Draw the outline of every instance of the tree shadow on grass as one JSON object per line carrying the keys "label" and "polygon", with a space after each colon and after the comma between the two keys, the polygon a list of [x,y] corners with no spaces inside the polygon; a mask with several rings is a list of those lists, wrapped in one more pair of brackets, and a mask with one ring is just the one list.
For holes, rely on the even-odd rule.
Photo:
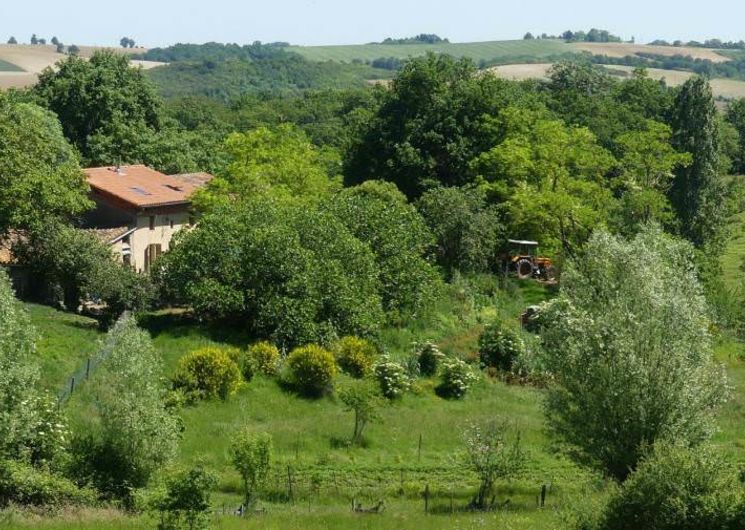
{"label": "tree shadow on grass", "polygon": [[159,312],[138,315],[138,324],[150,333],[154,338],[164,334],[174,338],[182,338],[192,336],[202,336],[212,341],[242,348],[253,342],[255,338],[246,330],[241,328],[238,323],[201,321],[190,312],[172,313]]}

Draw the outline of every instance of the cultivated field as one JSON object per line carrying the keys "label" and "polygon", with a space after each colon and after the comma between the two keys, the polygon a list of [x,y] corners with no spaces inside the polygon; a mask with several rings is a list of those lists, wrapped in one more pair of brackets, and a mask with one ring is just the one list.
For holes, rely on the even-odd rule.
{"label": "cultivated field", "polygon": [[646,53],[665,56],[674,56],[678,55],[689,56],[695,59],[709,60],[713,62],[725,62],[731,59],[719,53],[715,50],[703,48],[689,47],[656,46],[640,44],[616,43],[587,43],[583,42],[569,44],[568,46],[575,50],[584,51],[588,52],[594,55],[605,55],[609,57],[613,57],[620,58],[641,53]]}
{"label": "cultivated field", "polygon": [[468,43],[386,45],[376,44],[328,46],[290,47],[289,49],[302,55],[311,60],[350,62],[354,60],[371,60],[384,57],[393,57],[403,59],[422,55],[428,52],[451,54],[456,57],[468,57],[476,61],[515,60],[528,57],[538,59],[561,54],[587,53],[617,57],[623,57],[640,53],[649,53],[667,56],[682,55],[719,62],[726,62],[730,59],[714,50],[701,48],[653,46],[641,44],[613,43],[568,43],[558,40],[514,40]]}
{"label": "cultivated field", "polygon": [[[516,64],[499,66],[489,69],[504,78],[517,80],[536,79],[545,79],[552,63],[537,63],[535,64]],[[710,81],[715,96],[729,99],[745,97],[745,81],[716,78]],[[664,79],[669,86],[678,86],[682,84],[694,74],[690,72],[674,70],[667,70],[651,68],[647,70],[650,77],[654,79]],[[630,76],[635,68],[629,66],[615,65],[606,65],[605,68],[610,72],[622,76]]]}
{"label": "cultivated field", "polygon": [[500,41],[469,43],[387,45],[375,44],[355,45],[297,47],[290,47],[289,50],[296,52],[311,60],[350,62],[355,59],[364,60],[372,60],[384,57],[393,57],[402,59],[423,55],[429,52],[449,54],[458,57],[468,57],[478,61],[482,60],[489,61],[497,59],[515,57],[534,57],[539,58],[573,51],[564,42],[555,40],[516,40],[514,41]]}
{"label": "cultivated field", "polygon": [[[66,56],[57,52],[55,46],[47,45],[12,45],[2,44],[0,48],[0,88],[23,87],[36,83],[37,75],[47,67],[52,67]],[[132,49],[80,46],[80,56],[88,58],[97,50],[108,49],[125,54],[144,53],[145,49]],[[146,69],[162,65],[162,63],[147,61],[132,61],[135,65],[140,65]]]}

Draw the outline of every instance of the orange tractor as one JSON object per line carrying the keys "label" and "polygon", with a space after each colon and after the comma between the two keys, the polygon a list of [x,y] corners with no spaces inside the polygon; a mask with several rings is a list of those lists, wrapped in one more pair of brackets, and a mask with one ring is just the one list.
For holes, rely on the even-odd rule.
{"label": "orange tractor", "polygon": [[553,281],[556,276],[556,271],[551,258],[537,256],[538,242],[521,240],[510,240],[508,242],[510,248],[504,258],[505,273],[514,272],[519,279],[528,279],[533,278],[546,281]]}

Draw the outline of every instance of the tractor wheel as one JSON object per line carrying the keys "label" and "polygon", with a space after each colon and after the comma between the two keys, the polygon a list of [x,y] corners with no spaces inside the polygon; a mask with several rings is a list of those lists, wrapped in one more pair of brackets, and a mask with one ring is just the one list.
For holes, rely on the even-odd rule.
{"label": "tractor wheel", "polygon": [[534,268],[533,264],[530,260],[526,259],[520,259],[516,264],[516,271],[518,279],[528,279],[532,277],[534,272]]}

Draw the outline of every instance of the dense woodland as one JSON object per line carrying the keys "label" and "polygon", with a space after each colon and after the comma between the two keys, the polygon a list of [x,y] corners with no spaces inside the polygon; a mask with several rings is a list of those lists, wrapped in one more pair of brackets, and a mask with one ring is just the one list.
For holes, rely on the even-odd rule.
{"label": "dense woodland", "polygon": [[[354,418],[354,435],[343,446],[366,450],[365,428],[408,393],[433,394],[450,404],[491,381],[525,386],[541,395],[550,439],[564,457],[608,485],[595,504],[567,507],[565,524],[577,528],[677,528],[741,529],[745,520],[745,493],[736,466],[711,444],[719,414],[731,394],[725,372],[712,355],[717,336],[745,334],[742,292],[724,285],[719,258],[728,237],[728,218],[743,210],[743,186],[737,174],[745,172],[745,99],[717,109],[707,78],[695,77],[676,89],[649,78],[643,67],[621,80],[583,61],[556,63],[547,81],[514,82],[479,71],[471,61],[432,54],[405,62],[389,85],[365,85],[366,65],[311,64],[275,45],[190,45],[150,51],[143,58],[173,63],[148,75],[114,53],[100,52],[87,61],[71,55],[27,90],[0,92],[0,230],[25,229],[30,236],[14,250],[47,287],[46,297],[73,310],[81,299],[94,294],[108,305],[100,320],[108,359],[88,389],[87,413],[72,423],[41,388],[33,356],[37,336],[3,273],[0,277],[0,506],[106,506],[159,513],[159,528],[192,528],[209,524],[210,495],[217,484],[207,462],[164,478],[186,428],[181,419],[202,402],[227,402],[244,386],[274,383],[294,400],[338,400]],[[175,247],[160,258],[152,276],[141,276],[107,258],[107,248],[77,228],[90,204],[81,166],[144,163],[166,173],[209,171],[217,177],[193,199],[198,226],[177,236]],[[466,428],[459,473],[476,478],[463,509],[479,513],[503,509],[499,487],[531,466],[517,427],[504,420]],[[548,298],[524,331],[501,312],[499,302],[517,292],[500,259],[508,238],[535,239],[560,268],[559,284],[545,286]],[[224,334],[239,334],[250,348],[204,347],[181,357],[169,380],[145,326],[156,310],[176,307]],[[434,342],[418,342],[409,358],[387,356],[390,335],[442,317],[443,303],[463,319],[470,310],[480,329],[475,356],[443,353]],[[229,455],[244,508],[254,508],[265,494],[272,457],[272,438],[253,425],[230,435]],[[125,309],[137,314],[114,323]]]}

